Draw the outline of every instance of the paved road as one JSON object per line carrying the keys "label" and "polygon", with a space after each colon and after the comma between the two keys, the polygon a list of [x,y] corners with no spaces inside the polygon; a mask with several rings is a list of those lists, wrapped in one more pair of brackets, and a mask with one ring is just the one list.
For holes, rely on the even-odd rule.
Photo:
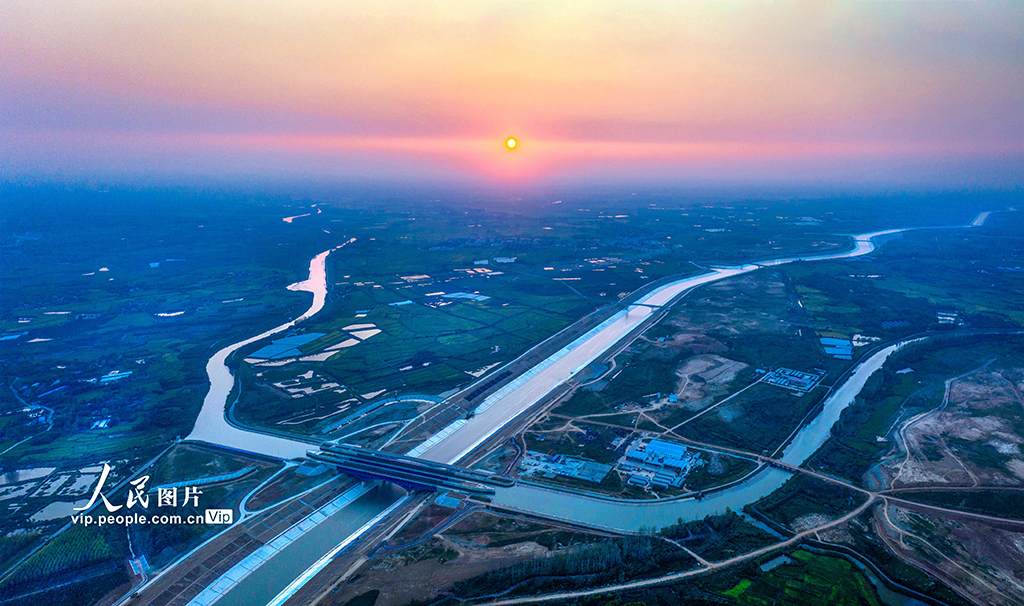
{"label": "paved road", "polygon": [[[706,274],[682,279],[657,288],[627,308],[603,322],[488,397],[475,409],[473,418],[457,420],[429,440],[411,453],[436,462],[456,463],[516,418],[543,400],[547,395],[570,379],[592,361],[629,336],[662,307],[683,293],[700,285],[760,269],[766,264],[749,264],[737,267],[715,269]],[[280,593],[278,601],[303,589],[303,585],[327,565],[328,561],[322,558],[311,565]],[[873,237],[894,231],[855,236],[855,246],[848,252],[814,258],[842,258],[864,254],[874,250]],[[781,260],[769,263],[778,265],[792,260]],[[278,576],[274,584],[281,584]],[[352,541],[359,533],[346,540]]]}
{"label": "paved road", "polygon": [[859,515],[874,503],[873,498],[842,517],[816,527],[802,531],[785,540],[723,561],[711,562],[694,569],[653,578],[600,587],[579,591],[565,592],[496,601],[485,604],[488,606],[510,606],[521,604],[571,599],[657,585],[680,580],[700,575],[758,557],[785,547],[799,543],[805,538],[823,530],[842,524]]}
{"label": "paved road", "polygon": [[1024,528],[1024,520],[1015,520],[965,512],[947,508],[927,505],[866,491],[860,488],[834,478],[799,468],[799,472],[806,473],[827,481],[839,484],[869,495],[868,499],[861,505],[841,517],[820,525],[799,532],[787,539],[759,549],[717,562],[711,562],[698,558],[700,567],[686,571],[640,580],[579,591],[563,592],[488,602],[485,606],[504,606],[572,599],[663,584],[701,575],[729,566],[756,558],[760,556],[795,544],[824,530],[843,524],[856,517],[880,501],[936,515],[961,519],[971,519],[1020,528]]}
{"label": "paved road", "polygon": [[[799,260],[840,259],[867,254],[875,249],[873,238],[901,231],[887,230],[854,236],[854,248],[844,253],[776,260],[741,266],[715,269],[706,274],[680,280],[658,288],[604,322],[484,400],[475,410],[472,418],[453,423],[420,449],[418,454],[428,460],[445,463],[456,463],[517,417],[535,405],[598,357],[634,332],[661,307],[683,293],[700,285],[756,270],[766,266],[776,266]],[[326,294],[326,276],[324,262],[330,251],[325,251],[311,262],[309,280],[292,286],[291,290],[305,290],[314,294],[314,302],[308,311],[296,320],[221,350],[211,359],[207,368],[211,381],[211,388],[190,439],[205,441],[235,449],[266,454],[286,459],[304,455],[308,445],[303,442],[246,431],[229,425],[224,418],[224,408],[234,380],[224,363],[228,356],[244,346],[291,327],[318,312],[323,306]],[[295,592],[323,566],[323,557],[290,584],[289,591]],[[766,550],[746,554],[742,559],[753,557]]]}

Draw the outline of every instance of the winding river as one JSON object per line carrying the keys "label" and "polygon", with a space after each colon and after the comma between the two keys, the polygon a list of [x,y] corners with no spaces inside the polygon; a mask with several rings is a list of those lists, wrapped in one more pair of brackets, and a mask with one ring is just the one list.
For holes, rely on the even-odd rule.
{"label": "winding river", "polygon": [[[413,453],[435,461],[456,462],[495,432],[540,401],[557,386],[639,328],[656,306],[668,304],[682,293],[700,285],[763,268],[792,262],[849,258],[871,253],[877,246],[876,240],[904,230],[888,230],[853,236],[853,248],[841,253],[788,258],[717,269],[664,285],[567,346],[485,400],[470,421],[461,420],[444,429]],[[737,510],[775,491],[792,475],[788,471],[767,467],[738,484],[698,500],[622,501],[593,497],[523,484],[497,491],[494,501],[497,505],[601,528],[624,531],[661,527],[679,520],[695,520],[730,509]],[[322,568],[331,552],[323,546],[351,542],[369,527],[362,520],[378,520],[400,497],[391,492],[360,501],[360,508],[342,508],[311,528],[287,551],[288,568],[264,567],[243,580],[230,580],[231,571],[217,582],[231,581],[222,594],[202,604],[262,604],[283,602]],[[288,286],[289,290],[312,292],[314,302],[301,317],[217,351],[206,366],[211,385],[192,433],[186,438],[245,452],[253,452],[281,459],[302,458],[311,445],[304,441],[242,429],[227,422],[225,413],[234,380],[225,360],[242,347],[284,331],[313,316],[325,306],[327,287],[325,261],[334,248],[311,259],[308,280]],[[826,399],[820,413],[798,431],[780,458],[790,465],[801,465],[828,439],[831,427],[863,387],[867,378],[907,341],[885,347],[859,363],[847,380]]]}
{"label": "winding river", "polygon": [[304,457],[311,445],[305,442],[242,429],[228,423],[225,414],[230,393],[234,385],[234,377],[226,363],[229,356],[243,347],[287,330],[318,313],[325,305],[327,292],[326,273],[326,260],[330,253],[344,245],[319,253],[310,261],[308,278],[304,281],[289,285],[287,290],[313,293],[313,300],[309,309],[296,319],[226,347],[216,352],[206,366],[210,387],[192,431],[185,439],[209,443],[234,450],[256,453],[285,460]]}

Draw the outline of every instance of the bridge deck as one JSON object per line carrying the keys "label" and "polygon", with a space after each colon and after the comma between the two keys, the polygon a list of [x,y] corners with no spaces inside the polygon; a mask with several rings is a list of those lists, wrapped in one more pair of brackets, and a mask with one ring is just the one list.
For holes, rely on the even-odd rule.
{"label": "bridge deck", "polygon": [[473,494],[494,494],[494,486],[511,486],[515,482],[509,478],[425,460],[346,445],[324,443],[319,452],[308,452],[309,458],[334,467],[361,480],[378,479],[395,483],[409,490],[435,490],[442,488]]}

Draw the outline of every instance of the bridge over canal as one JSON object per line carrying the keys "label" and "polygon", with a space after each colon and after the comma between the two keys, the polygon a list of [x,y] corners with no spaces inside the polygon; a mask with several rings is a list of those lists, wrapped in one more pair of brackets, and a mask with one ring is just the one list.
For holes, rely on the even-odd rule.
{"label": "bridge over canal", "polygon": [[371,450],[350,445],[323,443],[319,452],[308,452],[307,457],[353,476],[362,481],[381,480],[393,483],[409,491],[418,490],[435,491],[442,488],[466,494],[489,495],[496,493],[494,487],[512,487],[516,482],[507,477],[411,457]]}

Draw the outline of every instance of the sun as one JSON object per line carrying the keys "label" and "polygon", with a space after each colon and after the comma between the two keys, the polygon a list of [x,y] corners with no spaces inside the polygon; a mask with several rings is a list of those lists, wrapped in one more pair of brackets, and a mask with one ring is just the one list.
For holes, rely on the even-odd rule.
{"label": "sun", "polygon": [[506,147],[510,150],[514,150],[517,146],[517,142],[515,138],[508,138],[505,143]]}

